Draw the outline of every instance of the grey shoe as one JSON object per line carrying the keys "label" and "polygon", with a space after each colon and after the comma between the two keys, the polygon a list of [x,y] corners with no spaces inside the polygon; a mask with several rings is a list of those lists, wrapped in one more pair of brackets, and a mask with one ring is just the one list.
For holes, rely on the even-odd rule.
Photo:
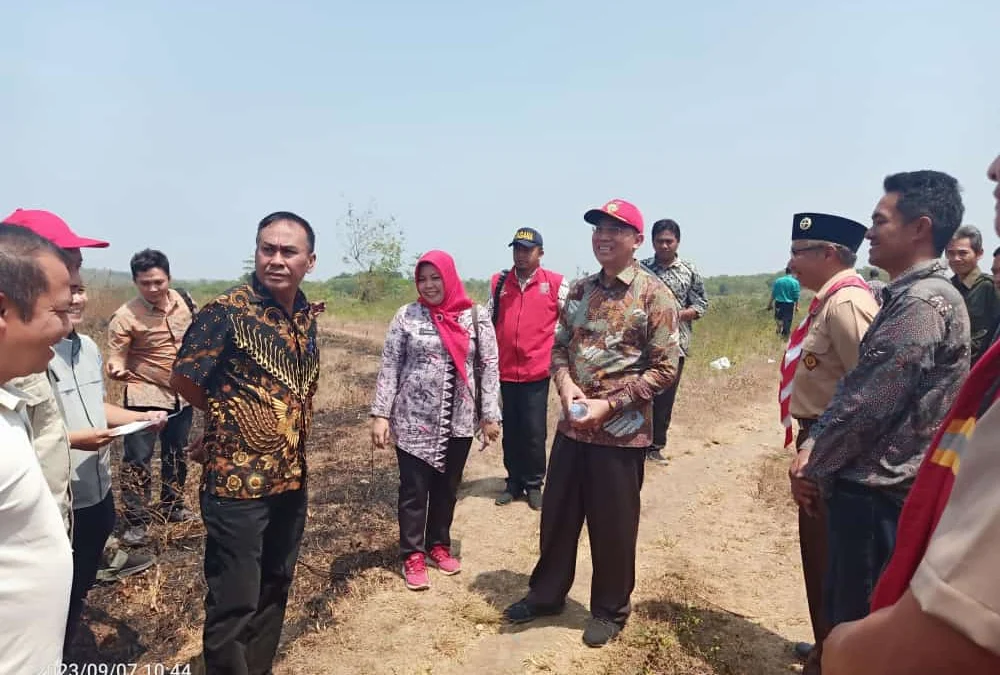
{"label": "grey shoe", "polygon": [[506,490],[497,497],[495,501],[495,505],[501,506],[505,506],[511,504],[515,499],[515,497],[510,491]]}
{"label": "grey shoe", "polygon": [[149,544],[149,539],[146,526],[141,525],[129,527],[122,535],[121,542],[127,546],[143,546]]}
{"label": "grey shoe", "polygon": [[616,637],[617,637],[623,627],[609,620],[592,617],[587,622],[582,638],[584,643],[590,647],[602,647]]}
{"label": "grey shoe", "polygon": [[646,452],[646,460],[652,462],[664,464],[668,462],[667,458],[664,456],[660,450],[651,450]]}
{"label": "grey shoe", "polygon": [[540,511],[542,508],[542,493],[540,489],[536,488],[532,488],[527,490],[527,500],[530,508],[535,511]]}
{"label": "grey shoe", "polygon": [[97,571],[97,580],[104,582],[114,582],[139,573],[151,567],[155,562],[155,557],[137,552],[128,553],[118,548],[113,554],[105,567]]}
{"label": "grey shoe", "polygon": [[184,506],[179,506],[168,511],[166,515],[167,522],[178,523],[189,522],[198,520],[198,516],[190,509]]}

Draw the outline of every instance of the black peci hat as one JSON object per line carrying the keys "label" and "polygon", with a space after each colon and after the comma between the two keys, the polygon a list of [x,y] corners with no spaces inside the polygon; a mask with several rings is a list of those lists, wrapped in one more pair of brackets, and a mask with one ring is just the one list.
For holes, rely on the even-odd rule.
{"label": "black peci hat", "polygon": [[863,224],[843,217],[820,213],[799,213],[794,215],[792,240],[812,240],[828,242],[842,245],[856,253],[865,236],[867,229]]}

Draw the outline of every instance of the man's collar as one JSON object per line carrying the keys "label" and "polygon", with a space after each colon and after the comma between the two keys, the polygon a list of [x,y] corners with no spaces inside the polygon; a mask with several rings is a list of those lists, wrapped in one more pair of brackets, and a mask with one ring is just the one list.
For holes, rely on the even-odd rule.
{"label": "man's collar", "polygon": [[4,408],[12,412],[16,412],[25,404],[26,398],[25,394],[11,385],[5,383],[0,388],[0,407]]}
{"label": "man's collar", "polygon": [[[272,294],[258,278],[255,273],[251,273],[249,285],[252,291],[251,298],[251,302],[255,304],[263,304],[270,303],[280,307],[280,303],[276,300]],[[301,288],[297,290],[293,306],[293,313],[297,313],[311,308],[302,289]]]}
{"label": "man's collar", "polygon": [[[630,286],[635,279],[638,273],[638,263],[634,260],[632,260],[629,265],[616,275],[615,278],[623,283],[627,286]],[[601,283],[607,279],[603,268],[597,275],[598,282]]]}
{"label": "man's collar", "polygon": [[968,289],[971,289],[982,273],[977,266],[966,275],[960,278],[956,273],[955,277]]}
{"label": "man's collar", "polygon": [[836,283],[843,279],[852,275],[860,277],[853,268],[846,268],[835,274],[822,286],[816,294],[817,297],[822,298],[826,295],[831,287]]}
{"label": "man's collar", "polygon": [[148,311],[162,311],[167,314],[178,302],[180,300],[180,296],[172,289],[167,289],[167,304],[165,310],[161,310],[156,306],[148,301],[140,294],[136,297]]}
{"label": "man's collar", "polygon": [[888,284],[887,288],[893,292],[897,289],[908,285],[919,279],[938,273],[944,272],[946,268],[939,259],[932,259],[919,261],[913,265]]}

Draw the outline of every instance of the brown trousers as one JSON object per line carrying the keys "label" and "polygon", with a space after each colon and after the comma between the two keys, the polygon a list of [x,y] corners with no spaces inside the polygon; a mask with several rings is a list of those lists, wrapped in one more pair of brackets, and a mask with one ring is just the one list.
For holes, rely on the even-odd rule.
{"label": "brown trousers", "polygon": [[[800,549],[810,616],[814,634],[816,649],[820,648],[831,629],[823,606],[824,582],[828,560],[828,542],[826,506],[824,500],[820,499],[817,504],[818,516],[809,516],[801,507],[798,513]],[[799,420],[799,430],[796,440],[796,447],[800,447],[808,438],[808,432],[814,420]]]}
{"label": "brown trousers", "polygon": [[554,606],[563,604],[574,580],[579,539],[583,524],[587,522],[593,568],[590,603],[591,615],[624,625],[630,613],[630,596],[635,584],[635,558],[640,509],[640,492],[644,476],[645,448],[628,448],[601,446],[576,441],[558,433],[551,451],[541,518],[540,557],[531,576],[528,604]]}

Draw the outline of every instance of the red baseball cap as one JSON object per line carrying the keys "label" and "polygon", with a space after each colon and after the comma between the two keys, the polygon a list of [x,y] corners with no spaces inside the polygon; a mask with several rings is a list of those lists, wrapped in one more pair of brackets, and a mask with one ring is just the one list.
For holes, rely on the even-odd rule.
{"label": "red baseball cap", "polygon": [[50,241],[60,248],[68,249],[77,248],[105,248],[109,246],[108,242],[79,236],[71,230],[67,223],[55,214],[44,210],[31,210],[19,208],[3,220],[4,223],[21,226],[31,230]]}
{"label": "red baseball cap", "polygon": [[609,216],[629,225],[642,234],[644,230],[643,218],[637,207],[631,203],[620,199],[612,199],[603,206],[587,211],[584,216],[585,221],[593,225],[597,225],[602,217]]}

